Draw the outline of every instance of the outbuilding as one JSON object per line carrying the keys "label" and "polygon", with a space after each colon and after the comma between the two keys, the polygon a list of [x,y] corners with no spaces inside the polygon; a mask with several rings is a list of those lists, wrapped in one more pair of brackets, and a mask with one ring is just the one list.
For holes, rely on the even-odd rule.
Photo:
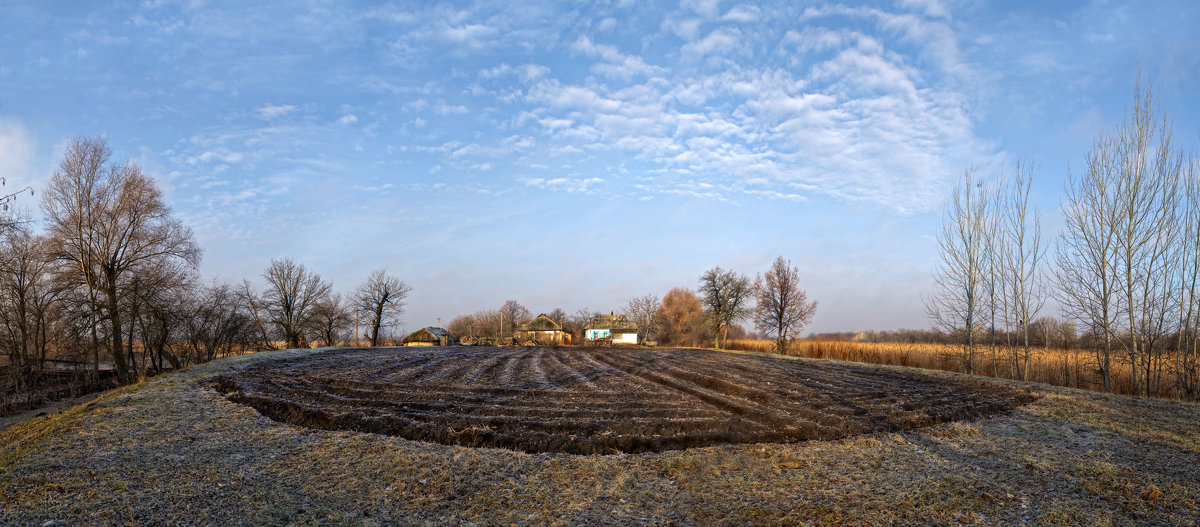
{"label": "outbuilding", "polygon": [[439,327],[428,327],[417,330],[406,337],[400,342],[404,346],[449,346],[454,342],[447,330]]}

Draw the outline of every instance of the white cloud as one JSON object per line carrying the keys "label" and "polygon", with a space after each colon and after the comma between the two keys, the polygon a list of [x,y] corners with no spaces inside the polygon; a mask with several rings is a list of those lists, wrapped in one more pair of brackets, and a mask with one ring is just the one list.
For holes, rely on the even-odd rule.
{"label": "white cloud", "polygon": [[337,120],[338,124],[344,125],[348,125],[356,123],[358,121],[358,117],[353,114],[346,114],[341,117]]}
{"label": "white cloud", "polygon": [[742,49],[742,32],[734,28],[718,28],[700,40],[685,44],[681,49],[682,56],[695,59],[711,55],[727,55]]}
{"label": "white cloud", "polygon": [[6,185],[0,188],[0,195],[6,195],[17,191],[27,186],[38,186],[44,178],[37,177],[34,165],[34,141],[29,131],[21,123],[6,119],[0,119],[0,177],[6,180]]}
{"label": "white cloud", "polygon": [[572,50],[593,58],[600,58],[603,62],[592,64],[592,70],[603,75],[624,79],[628,79],[636,75],[653,75],[663,72],[663,68],[649,65],[640,57],[623,54],[614,46],[610,45],[596,44],[588,36],[580,36],[571,46]]}
{"label": "white cloud", "polygon": [[436,113],[443,115],[459,115],[468,113],[468,109],[464,106],[460,105],[450,105],[443,102],[439,102],[433,108]]}
{"label": "white cloud", "polygon": [[256,113],[262,120],[273,120],[281,118],[291,114],[298,110],[298,107],[291,105],[283,105],[265,104],[257,109]]}
{"label": "white cloud", "polygon": [[186,162],[190,165],[194,165],[204,163],[219,162],[229,164],[241,163],[245,158],[245,154],[238,152],[231,152],[226,149],[221,149],[217,151],[211,150],[207,150],[196,155],[187,157]]}
{"label": "white cloud", "polygon": [[898,3],[901,6],[915,11],[919,11],[927,16],[937,18],[950,18],[950,11],[942,4],[941,0],[899,0]]}
{"label": "white cloud", "polygon": [[396,186],[392,183],[385,183],[380,185],[354,185],[352,188],[356,190],[366,192],[372,194],[386,194]]}
{"label": "white cloud", "polygon": [[561,191],[572,193],[580,193],[589,194],[595,191],[594,187],[604,182],[604,179],[596,177],[578,179],[563,177],[557,177],[555,178],[521,178],[521,181],[528,187],[533,187],[546,190]]}
{"label": "white cloud", "polygon": [[762,15],[761,9],[754,5],[740,5],[732,8],[722,16],[722,20],[744,23],[756,22]]}

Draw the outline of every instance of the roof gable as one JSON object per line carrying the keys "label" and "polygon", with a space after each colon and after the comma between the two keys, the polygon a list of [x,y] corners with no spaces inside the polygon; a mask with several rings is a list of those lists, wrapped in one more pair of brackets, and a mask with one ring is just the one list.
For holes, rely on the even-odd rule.
{"label": "roof gable", "polygon": [[615,332],[637,332],[637,326],[629,321],[625,314],[597,314],[594,319],[585,326],[585,329],[606,329]]}
{"label": "roof gable", "polygon": [[517,331],[562,331],[561,325],[560,325],[544,314],[540,314],[535,318],[525,324],[518,326]]}

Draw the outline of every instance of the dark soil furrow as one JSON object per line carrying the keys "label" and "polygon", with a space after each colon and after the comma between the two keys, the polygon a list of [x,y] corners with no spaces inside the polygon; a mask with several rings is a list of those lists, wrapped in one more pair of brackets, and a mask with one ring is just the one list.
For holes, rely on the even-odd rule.
{"label": "dark soil furrow", "polygon": [[562,452],[584,454],[655,451],[726,443],[834,439],[867,432],[891,431],[1004,412],[1031,399],[1030,395],[997,384],[962,381],[843,364],[696,350],[644,350],[601,348],[448,348],[339,350],[263,364],[218,378],[216,387],[230,399],[251,406],[272,419],[321,429],[361,431],[456,445],[500,447],[532,452]]}

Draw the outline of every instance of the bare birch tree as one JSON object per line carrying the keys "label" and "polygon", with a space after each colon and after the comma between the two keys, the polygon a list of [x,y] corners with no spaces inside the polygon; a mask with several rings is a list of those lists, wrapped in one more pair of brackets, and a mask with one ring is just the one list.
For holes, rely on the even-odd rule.
{"label": "bare birch tree", "polygon": [[1152,371],[1165,329],[1166,316],[1174,311],[1171,307],[1173,290],[1168,284],[1173,275],[1178,189],[1182,158],[1173,148],[1171,128],[1156,107],[1155,97],[1150,86],[1138,84],[1133,104],[1125,123],[1113,134],[1116,147],[1110,160],[1118,171],[1116,197],[1120,218],[1116,235],[1119,282],[1123,312],[1127,318],[1128,338],[1122,340],[1133,375],[1133,394],[1149,393]]}
{"label": "bare birch tree", "polygon": [[766,274],[755,277],[754,292],[756,302],[753,312],[753,318],[757,329],[765,334],[776,334],[776,353],[785,354],[787,340],[810,322],[815,313],[817,305],[816,301],[808,301],[806,292],[799,287],[799,271],[779,255]]}
{"label": "bare birch tree", "polygon": [[987,261],[986,219],[988,202],[985,188],[972,171],[968,170],[954,188],[953,196],[944,217],[942,227],[937,237],[940,259],[934,278],[936,289],[934,295],[925,299],[926,314],[934,324],[949,333],[961,330],[965,332],[962,344],[962,359],[967,372],[974,372],[975,362],[976,330],[987,293],[984,289],[988,282]]}
{"label": "bare birch tree", "polygon": [[1059,238],[1056,251],[1055,293],[1065,313],[1084,324],[1101,341],[1095,352],[1096,364],[1104,392],[1112,391],[1112,357],[1116,323],[1119,313],[1117,298],[1120,288],[1117,266],[1121,205],[1117,196],[1119,172],[1116,161],[1118,145],[1112,136],[1103,136],[1096,140],[1086,159],[1086,169],[1081,176],[1069,171],[1065,189],[1066,200],[1062,205],[1065,227]]}
{"label": "bare birch tree", "polygon": [[1200,398],[1200,161],[1193,156],[1187,165],[1183,180],[1184,188],[1180,230],[1180,248],[1178,269],[1179,299],[1178,327],[1175,358],[1173,368],[1177,390],[1183,398],[1191,400]]}
{"label": "bare birch tree", "polygon": [[1006,280],[1007,301],[1009,317],[1018,332],[1018,345],[1012,348],[1012,360],[1014,369],[1022,380],[1028,380],[1031,359],[1030,326],[1036,319],[1045,302],[1044,283],[1042,277],[1042,265],[1045,253],[1042,243],[1040,211],[1030,208],[1029,198],[1036,167],[1033,161],[1016,164],[1016,171],[1004,199],[1002,214],[1003,231],[1007,245],[1003,267]]}

